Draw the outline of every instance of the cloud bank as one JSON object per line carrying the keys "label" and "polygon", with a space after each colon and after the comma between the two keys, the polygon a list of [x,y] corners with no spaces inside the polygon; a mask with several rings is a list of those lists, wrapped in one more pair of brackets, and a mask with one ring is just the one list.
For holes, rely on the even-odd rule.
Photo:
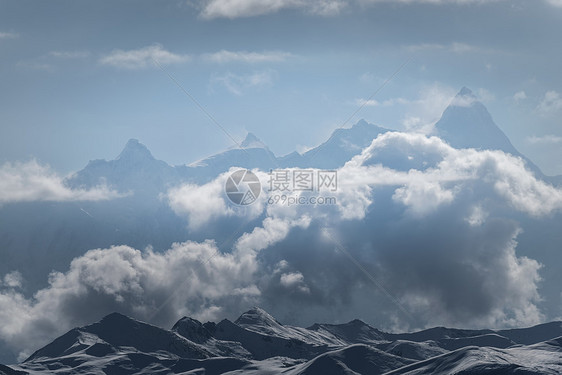
{"label": "cloud bank", "polygon": [[24,163],[20,162],[10,163],[6,163],[0,166],[0,204],[7,203],[29,201],[97,201],[117,198],[123,196],[103,185],[90,189],[71,189],[64,184],[64,179],[53,172],[46,166],[41,165],[35,161],[31,161]]}

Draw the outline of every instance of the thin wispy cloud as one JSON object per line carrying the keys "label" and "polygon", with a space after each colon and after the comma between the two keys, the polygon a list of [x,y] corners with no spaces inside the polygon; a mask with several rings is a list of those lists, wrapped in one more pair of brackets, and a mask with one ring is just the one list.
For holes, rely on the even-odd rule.
{"label": "thin wispy cloud", "polygon": [[557,7],[561,7],[562,9],[562,0],[546,0],[547,3],[551,5]]}
{"label": "thin wispy cloud", "polygon": [[63,59],[80,59],[89,57],[92,54],[88,51],[52,51],[47,54],[51,57]]}
{"label": "thin wispy cloud", "polygon": [[527,142],[534,144],[557,144],[562,143],[562,137],[550,134],[549,135],[539,136],[531,136],[527,138]]}
{"label": "thin wispy cloud", "polygon": [[201,16],[206,19],[221,18],[237,18],[258,16],[275,13],[284,10],[299,10],[312,15],[329,16],[337,15],[348,5],[348,1],[342,0],[311,0],[307,1],[303,0],[240,0],[236,1],[228,0],[211,0],[204,2]]}
{"label": "thin wispy cloud", "polygon": [[14,39],[19,37],[19,34],[11,32],[0,32],[0,40],[5,39]]}
{"label": "thin wispy cloud", "polygon": [[138,49],[124,50],[116,49],[99,59],[100,64],[126,69],[140,69],[149,67],[154,65],[154,61],[156,61],[160,64],[178,64],[187,62],[191,60],[190,55],[174,53],[165,49],[159,44],[149,46]]}
{"label": "thin wispy cloud", "polygon": [[16,63],[16,67],[21,69],[28,70],[42,71],[46,72],[50,72],[54,71],[54,67],[52,64],[42,61],[21,61]]}
{"label": "thin wispy cloud", "polygon": [[201,57],[205,60],[217,63],[226,63],[233,62],[252,63],[279,62],[284,61],[292,56],[292,54],[286,52],[274,51],[255,52],[241,51],[234,51],[222,50],[217,52],[205,54]]}
{"label": "thin wispy cloud", "polygon": [[406,49],[412,52],[427,51],[445,51],[460,54],[478,52],[482,52],[487,51],[480,47],[466,43],[458,42],[454,42],[450,44],[425,43],[413,45],[406,46]]}
{"label": "thin wispy cloud", "polygon": [[514,94],[513,99],[517,102],[523,101],[523,100],[527,99],[527,97],[526,92],[522,90],[523,91],[519,91]]}
{"label": "thin wispy cloud", "polygon": [[562,110],[562,98],[557,91],[551,90],[552,91],[547,91],[541,101],[537,107],[539,113],[546,116],[551,115],[561,110]]}
{"label": "thin wispy cloud", "polygon": [[[480,5],[486,5],[493,2],[501,2],[506,0],[387,0],[277,0],[208,0],[199,2],[201,10],[200,15],[204,19],[227,18],[233,19],[238,18],[261,16],[275,13],[286,10],[291,10],[300,11],[308,15],[321,16],[334,16],[340,14],[344,9],[352,7],[361,8],[367,6],[375,6],[380,4],[389,3],[407,5],[415,5],[419,4],[432,6],[447,5],[457,5],[461,6]],[[557,7],[562,7],[562,1],[558,0],[542,0],[547,4]],[[459,52],[466,52],[466,45],[460,44],[452,47]]]}
{"label": "thin wispy cloud", "polygon": [[277,73],[273,70],[262,70],[264,71],[259,71],[248,74],[240,75],[229,72],[222,75],[216,75],[212,77],[211,82],[214,85],[220,85],[224,87],[233,94],[237,95],[241,95],[250,89],[258,89],[263,87],[272,85],[276,77]]}
{"label": "thin wispy cloud", "polygon": [[412,102],[408,100],[403,98],[395,98],[387,99],[382,101],[378,101],[374,99],[367,99],[359,98],[354,101],[354,104],[358,106],[374,107],[381,106],[387,107],[400,104],[404,105],[408,104]]}

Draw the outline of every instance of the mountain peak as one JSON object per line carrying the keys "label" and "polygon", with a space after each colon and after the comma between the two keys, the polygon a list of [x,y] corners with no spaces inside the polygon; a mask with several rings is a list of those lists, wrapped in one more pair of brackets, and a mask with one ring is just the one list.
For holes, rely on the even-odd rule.
{"label": "mountain peak", "polygon": [[206,326],[197,320],[189,317],[183,317],[173,326],[172,331],[176,332],[180,335],[194,342],[198,343],[202,343],[206,341],[212,337]]}
{"label": "mountain peak", "polygon": [[456,96],[458,97],[461,96],[470,96],[475,97],[475,96],[472,91],[468,88],[463,86]]}
{"label": "mountain peak", "polygon": [[245,138],[240,145],[241,148],[267,148],[267,147],[257,136],[250,132],[249,131]]}
{"label": "mountain peak", "polygon": [[154,158],[149,150],[145,145],[141,143],[136,139],[129,139],[124,148],[117,158],[117,160],[154,160]]}
{"label": "mountain peak", "polygon": [[358,129],[361,128],[373,126],[366,121],[367,120],[361,119],[359,121],[352,126],[352,128]]}
{"label": "mountain peak", "polygon": [[264,310],[258,307],[254,307],[241,315],[234,323],[242,327],[249,326],[270,326],[268,327],[277,326],[283,325],[280,323],[268,313]]}
{"label": "mountain peak", "polygon": [[500,150],[515,155],[519,155],[518,151],[515,149],[507,137],[495,123],[487,109],[476,97],[469,88],[463,87],[445,110],[441,118],[435,125],[436,134],[452,146],[456,148],[470,148],[494,150]]}

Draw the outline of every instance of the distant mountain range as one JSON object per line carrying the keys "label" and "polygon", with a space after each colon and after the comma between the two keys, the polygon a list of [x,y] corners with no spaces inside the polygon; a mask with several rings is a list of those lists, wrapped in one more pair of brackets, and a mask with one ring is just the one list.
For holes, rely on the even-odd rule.
{"label": "distant mountain range", "polygon": [[562,373],[562,322],[554,322],[528,328],[496,331],[490,330],[462,330],[439,327],[414,333],[392,334],[383,332],[359,320],[355,320],[345,324],[315,324],[308,328],[285,326],[259,307],[243,313],[234,323],[228,320],[203,323],[188,317],[181,318],[170,330],[162,329],[117,313],[112,313],[96,323],[71,330],[37,351],[19,365],[0,367],[0,374],[37,374],[41,373],[64,374],[90,373],[111,374],[254,374],[322,375],[335,374],[349,375],[356,374],[437,374],[558,374]]}
{"label": "distant mountain range", "polygon": [[[284,156],[278,157],[255,135],[249,132],[239,146],[186,165],[171,166],[164,162],[155,159],[147,148],[136,139],[129,140],[120,155],[115,160],[94,160],[67,180],[67,184],[72,187],[93,187],[103,182],[123,192],[130,191],[143,195],[147,193],[153,195],[181,182],[207,182],[233,166],[250,169],[256,168],[266,171],[277,168],[288,168],[292,167],[334,169],[339,168],[369,145],[376,136],[391,130],[360,120],[350,128],[336,129],[324,143],[301,154],[296,151]],[[434,134],[456,148],[469,148],[499,150],[523,158],[529,168],[540,178],[556,183],[562,182],[562,176],[549,177],[544,175],[537,166],[514,147],[504,133],[495,123],[486,108],[468,88],[462,88],[436,124]]]}

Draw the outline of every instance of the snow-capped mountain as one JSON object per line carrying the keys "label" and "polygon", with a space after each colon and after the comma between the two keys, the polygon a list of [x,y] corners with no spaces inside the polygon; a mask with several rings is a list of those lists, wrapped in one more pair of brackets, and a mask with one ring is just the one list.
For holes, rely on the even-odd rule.
{"label": "snow-capped mountain", "polygon": [[219,174],[227,171],[233,166],[238,166],[243,168],[252,169],[257,168],[263,170],[267,170],[280,167],[277,158],[267,146],[252,133],[248,133],[245,139],[241,142],[239,146],[234,146],[227,150],[204,159],[197,161],[186,166],[177,167],[185,180],[191,180],[199,182],[205,182],[213,178]]}
{"label": "snow-capped mountain", "polygon": [[[118,157],[113,160],[98,160],[90,161],[87,166],[67,179],[67,185],[74,187],[92,187],[105,183],[119,191],[140,194],[147,192],[154,196],[171,186],[184,182],[205,183],[234,166],[250,169],[256,168],[267,171],[271,169],[292,167],[334,169],[341,167],[354,156],[358,154],[379,135],[390,130],[361,120],[349,128],[336,129],[324,143],[301,154],[296,151],[284,156],[278,157],[254,133],[249,133],[241,143],[224,151],[186,165],[171,166],[163,161],[155,159],[145,145],[134,139],[129,140]],[[511,143],[503,131],[496,125],[487,109],[467,87],[460,90],[435,126],[434,133],[455,148],[469,148],[499,150],[523,158],[529,167],[541,178],[546,178],[539,168],[517,150]],[[397,156],[402,150],[395,150],[394,154],[380,155],[380,160],[389,162],[394,165],[401,163]]]}
{"label": "snow-capped mountain", "polygon": [[[235,322],[227,321],[202,323],[189,317],[181,318],[170,331],[115,313],[110,314],[97,323],[73,329],[37,351],[19,365],[0,366],[0,374],[75,374],[80,373],[149,374],[282,374],[298,375],[351,374],[521,374],[559,374],[562,369],[562,324],[558,322],[519,330],[493,331],[489,330],[479,331],[438,328],[408,334],[390,334],[377,330],[358,320],[339,325],[327,324],[315,324],[310,329],[283,325],[262,309],[254,308],[242,314]],[[463,338],[462,346],[452,349],[442,340]],[[502,338],[497,346],[485,338],[487,332]],[[502,343],[510,341],[511,345],[504,347]]]}
{"label": "snow-capped mountain", "polygon": [[470,89],[463,87],[444,111],[441,118],[435,125],[436,134],[455,148],[466,148],[495,149],[516,155],[520,154],[511,143],[507,137],[500,128],[496,125],[486,107],[480,102]]}
{"label": "snow-capped mountain", "polygon": [[115,160],[91,160],[86,167],[68,178],[65,183],[73,188],[98,186],[105,183],[124,193],[129,192],[139,195],[156,195],[167,187],[177,183],[180,177],[177,170],[163,161],[155,159],[146,146],[135,139],[130,139]]}
{"label": "snow-capped mountain", "polygon": [[463,87],[444,111],[441,118],[435,125],[435,134],[455,148],[471,148],[493,150],[500,150],[513,155],[523,158],[530,169],[539,177],[543,178],[545,177],[541,170],[529,159],[518,151],[512,144],[506,135],[496,124],[487,109],[477,98],[470,89]]}

